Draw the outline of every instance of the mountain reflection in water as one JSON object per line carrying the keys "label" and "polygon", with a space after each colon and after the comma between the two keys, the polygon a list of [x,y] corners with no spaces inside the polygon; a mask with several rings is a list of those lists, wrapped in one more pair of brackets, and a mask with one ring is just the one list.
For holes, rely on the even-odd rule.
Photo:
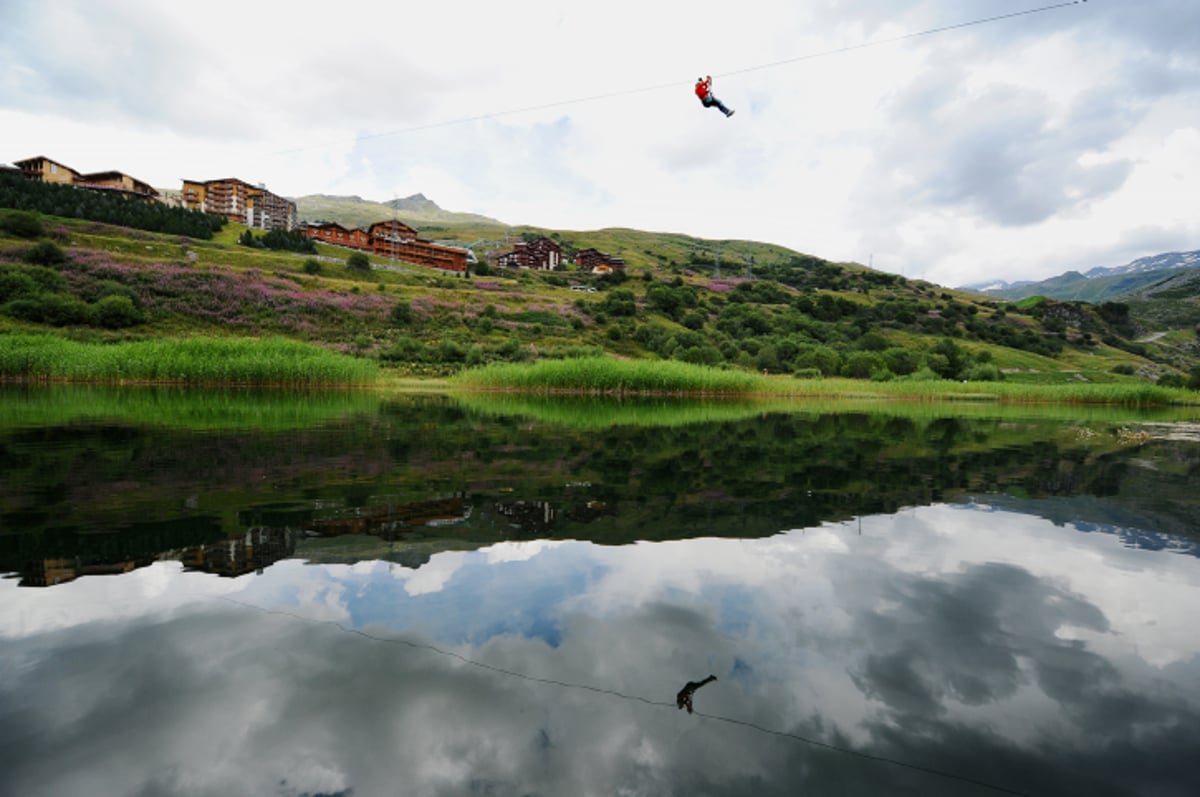
{"label": "mountain reflection in water", "polygon": [[[184,428],[99,418],[0,429],[0,557],[11,577],[0,584],[0,743],[5,789],[14,794],[880,794],[1182,795],[1195,793],[1191,761],[1200,750],[1200,644],[1190,609],[1200,594],[1195,488],[1200,452],[1195,442],[1084,423],[843,415],[770,414],[673,426],[588,428],[465,411],[447,400],[418,400],[269,431]],[[676,707],[680,685],[710,673],[691,714]]]}

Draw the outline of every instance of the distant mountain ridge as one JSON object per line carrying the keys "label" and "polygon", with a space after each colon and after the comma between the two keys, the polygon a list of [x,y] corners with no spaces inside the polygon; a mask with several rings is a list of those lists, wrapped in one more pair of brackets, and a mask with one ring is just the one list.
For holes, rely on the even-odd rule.
{"label": "distant mountain ridge", "polygon": [[1061,300],[1074,300],[1094,302],[1110,301],[1135,296],[1145,296],[1170,291],[1178,298],[1191,292],[1200,274],[1200,250],[1164,253],[1140,258],[1122,266],[1092,268],[1086,272],[1072,271],[1041,281],[1019,281],[1010,283],[1000,280],[969,285],[962,288],[1002,298],[1016,300],[1039,295]]}
{"label": "distant mountain ridge", "polygon": [[446,211],[420,192],[404,198],[381,202],[364,199],[356,195],[340,195],[314,194],[295,198],[299,219],[303,221],[330,221],[352,227],[365,227],[375,222],[398,217],[414,226],[429,225],[460,226],[478,225],[491,226],[506,226],[503,222],[478,214]]}

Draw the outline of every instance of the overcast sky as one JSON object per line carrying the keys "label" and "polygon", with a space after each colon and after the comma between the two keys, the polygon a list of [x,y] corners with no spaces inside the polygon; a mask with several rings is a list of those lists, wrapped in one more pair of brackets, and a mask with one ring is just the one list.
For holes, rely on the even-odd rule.
{"label": "overcast sky", "polygon": [[[928,35],[912,34],[1050,5],[1046,0],[760,0],[658,4],[617,0],[582,5],[543,0],[400,3],[231,2],[169,3],[147,0],[0,0],[0,163],[44,154],[81,171],[122,170],[158,187],[179,189],[181,180],[236,176],[284,195],[351,194],[382,201],[421,192],[448,210],[482,213],[508,223],[583,230],[614,226],[763,241],[953,286],[992,279],[1043,278],[1071,269],[1120,265],[1139,256],[1200,248],[1200,3],[1195,0],[1097,0]],[[691,88],[696,76],[709,74],[734,117],[701,107]]]}

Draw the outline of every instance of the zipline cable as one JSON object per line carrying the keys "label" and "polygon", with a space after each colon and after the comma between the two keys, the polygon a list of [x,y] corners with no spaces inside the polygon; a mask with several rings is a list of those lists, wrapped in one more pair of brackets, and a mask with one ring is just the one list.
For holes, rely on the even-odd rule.
{"label": "zipline cable", "polygon": [[763,64],[722,73],[719,77],[724,77],[779,67],[784,65],[822,58],[872,47],[885,45],[1004,20],[1026,16],[1074,6],[1087,2],[1087,0],[1071,0],[1066,2],[959,23],[862,43]]}
{"label": "zipline cable", "polygon": [[[924,30],[813,53],[719,73],[715,77],[729,77],[832,56],[991,23],[1043,13],[1084,4],[1089,0],[1070,0],[1053,4]],[[493,119],[530,112],[671,89],[678,90],[682,85],[678,80],[663,83],[550,102],[417,125],[376,133],[363,134],[352,139],[352,143]],[[278,151],[278,156],[325,148],[329,145],[313,145]]]}
{"label": "zipline cable", "polygon": [[[206,598],[223,601],[265,614],[282,616],[316,625],[328,625],[342,632],[359,636],[372,641],[404,646],[413,649],[429,651],[474,667],[529,682],[608,695],[632,702],[677,710],[677,704],[625,693],[612,689],[536,676],[485,663],[431,644],[375,634],[346,625],[336,620],[320,620],[285,610],[265,607],[221,595],[198,595]],[[971,777],[832,744],[791,732],[775,730],[744,720],[696,711],[694,715],[706,719],[747,728],[763,733],[801,742],[811,746],[957,781],[1017,797],[1032,797],[1027,793]]]}

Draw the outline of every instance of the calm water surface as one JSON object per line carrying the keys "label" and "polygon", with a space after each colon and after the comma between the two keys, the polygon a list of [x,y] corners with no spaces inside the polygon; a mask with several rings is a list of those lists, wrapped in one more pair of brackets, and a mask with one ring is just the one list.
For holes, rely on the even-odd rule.
{"label": "calm water surface", "polygon": [[[442,398],[10,389],[0,395],[0,568],[0,702],[0,795],[798,795],[1196,795],[1200,746],[1200,639],[1193,616],[1200,601],[1200,440],[1189,424],[1128,420],[777,412],[736,405],[512,403],[498,411]],[[677,706],[677,692],[712,675],[692,696],[693,714]]]}

